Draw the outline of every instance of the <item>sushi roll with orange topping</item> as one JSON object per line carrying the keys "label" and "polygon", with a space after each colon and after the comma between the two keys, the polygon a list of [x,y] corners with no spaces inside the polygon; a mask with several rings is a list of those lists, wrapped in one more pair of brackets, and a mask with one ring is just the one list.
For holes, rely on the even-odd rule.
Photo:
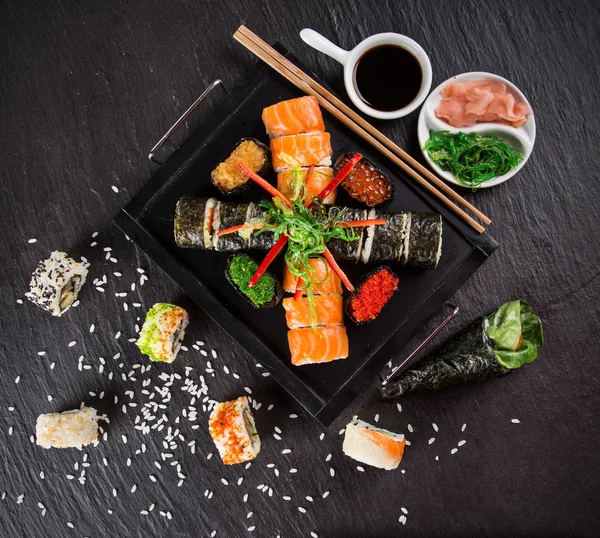
{"label": "sushi roll with orange topping", "polygon": [[262,115],[262,119],[269,137],[272,138],[309,132],[316,132],[325,130],[322,114],[316,97],[312,96],[303,96],[303,97],[282,101],[263,109]]}
{"label": "sushi roll with orange topping", "polygon": [[355,416],[350,423],[346,426],[343,447],[344,454],[359,462],[386,470],[392,470],[397,468],[403,456],[405,444],[404,435],[375,427],[359,419]]}
{"label": "sushi roll with orange topping", "polygon": [[255,458],[260,451],[261,445],[260,439],[256,429],[254,419],[249,407],[247,398],[243,396],[234,400],[218,403],[213,410],[209,418],[209,432],[224,464],[229,465],[245,462]]}
{"label": "sushi roll with orange topping", "polygon": [[292,157],[300,166],[307,167],[311,165],[331,167],[331,160],[332,150],[330,142],[330,134],[326,132],[314,132],[280,137],[271,139],[270,145],[273,167],[277,173],[290,167],[285,156]]}
{"label": "sushi roll with orange topping", "polygon": [[290,349],[292,364],[296,366],[329,362],[348,357],[349,349],[348,338],[345,326],[335,325],[317,327],[315,330],[310,327],[290,330],[288,333],[288,341]]}
{"label": "sushi roll with orange topping", "polygon": [[182,307],[166,303],[156,303],[148,312],[136,344],[141,351],[154,361],[170,363],[174,361],[180,349],[186,328],[189,322],[189,315]]}

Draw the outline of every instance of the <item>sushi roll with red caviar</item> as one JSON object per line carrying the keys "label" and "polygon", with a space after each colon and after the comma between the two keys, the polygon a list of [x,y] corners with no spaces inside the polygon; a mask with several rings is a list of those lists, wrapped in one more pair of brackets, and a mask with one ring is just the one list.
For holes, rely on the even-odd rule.
{"label": "sushi roll with red caviar", "polygon": [[349,297],[346,302],[346,313],[352,321],[358,324],[362,324],[367,323],[377,318],[381,311],[390,300],[397,289],[399,281],[398,277],[386,266],[381,266],[370,273],[363,279],[356,289]]}

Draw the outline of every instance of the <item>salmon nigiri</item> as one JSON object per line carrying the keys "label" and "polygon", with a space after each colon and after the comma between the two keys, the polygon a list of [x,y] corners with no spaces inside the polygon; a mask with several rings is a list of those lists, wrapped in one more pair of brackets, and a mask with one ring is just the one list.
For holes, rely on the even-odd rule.
{"label": "salmon nigiri", "polygon": [[344,326],[335,325],[319,327],[314,331],[311,327],[290,330],[288,333],[288,339],[291,355],[291,360],[293,365],[299,365],[330,362],[336,360],[348,357],[348,337]]}
{"label": "salmon nigiri", "polygon": [[[342,295],[342,286],[340,278],[334,272],[323,258],[311,258],[309,261],[313,273],[309,276],[314,294],[321,294]],[[293,293],[295,292],[298,278],[289,271],[287,264],[284,267],[283,287],[285,291]]]}
{"label": "salmon nigiri", "polygon": [[[307,179],[308,168],[296,167],[284,170],[277,175],[277,189],[289,199],[295,198],[295,189],[299,189],[305,183],[307,192],[307,196],[312,197],[318,196],[323,190],[333,179],[333,170],[329,167],[315,167]],[[334,204],[336,197],[336,190],[334,189],[323,201],[324,204]]]}
{"label": "salmon nigiri", "polygon": [[[320,326],[333,325],[343,325],[343,303],[341,295],[316,295],[315,300],[317,323]],[[293,298],[287,298],[283,300],[283,306],[286,312],[286,323],[290,329],[302,328],[311,326],[311,319],[308,298],[302,297],[297,300]]]}
{"label": "salmon nigiri", "polygon": [[270,146],[272,157],[273,168],[278,172],[286,168],[290,168],[289,164],[279,155],[282,154],[290,156],[298,162],[299,166],[308,166],[313,165],[330,166],[332,151],[330,143],[330,135],[326,132],[315,132],[309,133],[286,136],[271,139]]}
{"label": "salmon nigiri", "polygon": [[312,96],[305,96],[299,98],[283,101],[263,109],[262,115],[262,119],[270,138],[309,132],[325,131],[325,128],[320,108],[316,97]]}

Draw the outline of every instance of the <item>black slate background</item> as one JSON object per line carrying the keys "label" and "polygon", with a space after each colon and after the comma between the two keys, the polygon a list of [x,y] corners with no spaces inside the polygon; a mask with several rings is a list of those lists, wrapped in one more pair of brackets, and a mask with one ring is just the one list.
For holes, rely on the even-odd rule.
{"label": "black slate background", "polygon": [[[1,270],[0,493],[0,536],[211,536],[324,536],[592,536],[597,534],[600,490],[598,325],[599,321],[598,189],[597,112],[599,15],[594,2],[329,2],[162,2],[46,2],[5,0],[0,7]],[[111,225],[111,219],[156,169],[145,157],[154,142],[210,81],[220,76],[230,87],[240,82],[255,60],[230,37],[242,21],[268,41],[280,41],[341,94],[341,67],[300,43],[298,30],[312,26],[348,49],[372,33],[395,30],[417,39],[431,55],[435,86],[453,74],[477,70],[495,72],[515,82],[532,101],[539,131],[535,151],[524,170],[504,185],[467,196],[495,220],[489,232],[502,246],[454,298],[463,308],[452,330],[509,299],[526,297],[544,320],[546,343],[537,362],[501,381],[405,399],[401,409],[379,402],[374,382],[328,430],[302,412],[271,379],[263,377],[255,362]],[[249,469],[221,466],[206,430],[206,416],[199,407],[198,430],[180,414],[190,401],[178,380],[165,413],[184,438],[172,452],[186,478],[182,487],[168,460],[157,470],[165,430],[144,436],[132,427],[144,401],[142,381],[152,379],[148,389],[165,384],[157,378],[161,371],[184,374],[189,365],[191,379],[206,376],[210,397],[219,400],[243,394],[246,385],[262,406],[256,415],[264,449]],[[87,284],[79,307],[56,319],[27,302],[19,304],[35,264],[56,248],[91,261],[90,281],[108,275],[104,294]],[[193,321],[185,340],[189,348],[173,366],[154,366],[149,373],[122,380],[135,364],[148,364],[127,339],[135,335],[136,318],[158,300],[177,302],[189,310]],[[83,454],[76,451],[43,451],[30,442],[37,414],[76,407],[83,400],[109,415],[108,440],[87,450],[86,485],[65,477],[80,474]],[[353,414],[406,434],[411,443],[399,471],[357,470],[354,461],[343,457],[339,432]],[[380,127],[415,156],[417,114]],[[199,339],[217,352],[214,378],[205,372],[207,359],[190,346]],[[150,280],[131,292],[139,266]],[[434,319],[413,340],[414,345],[434,326]],[[111,247],[116,263],[105,260],[103,247]],[[256,488],[261,483],[273,487],[272,497]],[[449,452],[462,438],[468,442],[453,455]],[[80,354],[92,368],[78,371]],[[399,523],[402,506],[408,510],[406,525]],[[139,513],[153,503],[157,506],[148,516]],[[122,413],[122,403],[138,403]],[[240,377],[225,374],[223,364]],[[272,437],[277,425],[282,441]],[[196,440],[195,455],[187,444]],[[97,372],[104,356],[105,372]],[[144,442],[148,451],[136,455]]]}

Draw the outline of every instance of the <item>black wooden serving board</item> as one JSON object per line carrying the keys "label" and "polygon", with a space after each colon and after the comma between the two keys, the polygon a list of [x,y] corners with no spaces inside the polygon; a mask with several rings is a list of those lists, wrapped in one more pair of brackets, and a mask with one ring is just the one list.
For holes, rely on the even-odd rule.
{"label": "black wooden serving board", "polygon": [[[398,349],[414,334],[477,269],[498,246],[487,234],[478,234],[357,135],[332,116],[324,112],[326,128],[331,134],[334,158],[345,150],[357,150],[377,164],[395,183],[395,198],[386,210],[438,212],[443,215],[443,253],[438,267],[432,271],[415,271],[392,265],[400,278],[399,289],[377,320],[358,327],[347,319],[350,353],[348,358],[327,364],[296,367],[291,365],[283,307],[256,310],[240,297],[224,277],[227,253],[177,248],[173,236],[173,221],[176,202],[183,194],[223,197],[211,184],[210,172],[241,138],[253,137],[269,144],[261,118],[262,109],[279,101],[300,96],[301,92],[282,77],[263,64],[258,64],[248,79],[218,106],[115,218],[116,225],[171,277],[204,310],[260,362],[287,391],[324,425],[328,424],[343,410],[389,359],[384,346],[393,336],[393,348]],[[345,262],[340,264],[352,281],[356,281],[373,266]],[[337,205],[356,204],[339,188]],[[258,201],[266,195],[256,186],[253,194],[243,199]],[[275,274],[282,275],[281,257],[270,267]],[[275,184],[275,173],[263,175]],[[253,256],[259,261],[266,253],[254,252]]]}

